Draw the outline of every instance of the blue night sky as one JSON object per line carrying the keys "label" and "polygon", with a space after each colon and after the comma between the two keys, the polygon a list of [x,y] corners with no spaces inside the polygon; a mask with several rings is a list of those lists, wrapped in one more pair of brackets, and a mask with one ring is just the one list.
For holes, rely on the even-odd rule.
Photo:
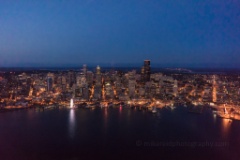
{"label": "blue night sky", "polygon": [[142,64],[144,59],[150,59],[153,65],[166,66],[180,66],[240,67],[240,1],[236,0],[123,0],[41,0],[35,1],[29,0],[0,0],[0,67],[19,66],[60,66],[90,64],[104,64],[114,66],[131,64]]}

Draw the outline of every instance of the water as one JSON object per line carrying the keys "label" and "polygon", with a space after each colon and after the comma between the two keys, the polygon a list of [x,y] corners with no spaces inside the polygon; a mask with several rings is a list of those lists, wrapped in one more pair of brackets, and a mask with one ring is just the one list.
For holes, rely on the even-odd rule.
{"label": "water", "polygon": [[174,110],[166,109],[158,110],[158,113],[152,114],[151,112],[117,108],[88,110],[84,109],[71,110],[65,109],[58,109],[39,111],[32,109],[0,113],[0,151],[1,159],[91,159],[95,158],[102,159],[147,159],[151,158],[164,159],[239,159],[240,155],[240,121],[235,121],[229,122],[229,120],[219,118],[215,116],[210,109],[205,109],[203,114],[196,114],[187,112],[187,108],[179,107]]}

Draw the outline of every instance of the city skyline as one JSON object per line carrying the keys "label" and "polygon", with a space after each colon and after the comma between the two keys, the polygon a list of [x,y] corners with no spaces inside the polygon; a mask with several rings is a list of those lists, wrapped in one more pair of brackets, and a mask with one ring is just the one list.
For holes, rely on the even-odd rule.
{"label": "city skyline", "polygon": [[[10,71],[2,72],[0,79],[0,86],[2,90],[0,95],[2,99],[0,103],[2,110],[38,107],[46,108],[50,107],[79,108],[93,109],[96,107],[112,107],[113,104],[121,108],[123,103],[127,107],[138,107],[152,111],[156,113],[154,107],[161,108],[168,106],[177,106],[182,105],[187,106],[208,106],[219,110],[218,117],[239,119],[238,109],[240,89],[238,80],[239,76],[230,72],[222,73],[218,72],[206,73],[207,72],[200,73],[185,69],[171,69],[164,73],[159,70],[152,71],[151,60],[144,60],[141,68],[137,69],[129,69],[122,71],[116,69],[104,70],[98,65],[94,70],[88,69],[87,65],[83,65],[81,69],[75,70],[64,70],[59,72],[59,70],[44,70],[46,71],[38,70],[19,71],[15,72]],[[195,107],[194,112],[202,112],[202,109]],[[231,115],[236,113],[236,116]]]}
{"label": "city skyline", "polygon": [[240,7],[240,1],[232,0],[130,0],[0,0],[0,140],[1,144],[0,151],[1,159],[42,159],[147,159],[151,158],[166,159],[211,159],[228,160],[239,159],[240,135]]}
{"label": "city skyline", "polygon": [[116,66],[120,65],[133,64],[139,65],[142,59],[151,59],[154,65],[169,67],[221,67],[240,68],[239,43],[240,32],[239,27],[239,2],[235,1],[231,1],[215,0],[210,2],[204,1],[199,2],[193,1],[164,1],[166,0],[148,2],[142,1],[104,1],[100,2],[96,1],[39,1],[33,2],[25,1],[1,1],[0,12],[0,32],[1,36],[0,41],[0,67],[18,67],[73,66],[81,64]]}
{"label": "city skyline", "polygon": [[[133,156],[133,158],[145,156],[150,157],[168,157],[171,153],[179,151],[183,155],[183,159],[191,159],[196,156],[195,152],[201,155],[202,159],[213,157],[221,157],[226,156],[226,159],[239,157],[236,152],[239,147],[238,137],[239,133],[238,129],[240,117],[240,90],[239,73],[225,72],[195,72],[188,69],[172,68],[164,71],[160,69],[153,69],[151,60],[143,60],[141,65],[137,69],[129,68],[121,69],[117,68],[105,69],[96,65],[95,69],[89,68],[85,65],[77,69],[54,70],[50,69],[13,69],[0,72],[0,103],[1,123],[0,127],[4,131],[0,135],[3,146],[14,146],[0,148],[3,159],[26,159],[33,156],[40,157],[39,159],[48,159],[49,155],[61,159],[69,159],[69,157],[82,157],[91,149],[90,160],[100,152],[106,157],[117,157],[125,152]],[[142,147],[161,147],[154,152],[142,149]],[[28,146],[35,147],[29,155]],[[168,144],[173,146],[164,149]],[[179,159],[179,154],[174,159]],[[163,148],[163,153],[159,154]],[[186,149],[181,150],[182,146]],[[222,153],[223,149],[227,152]],[[58,143],[60,147],[56,147]]]}

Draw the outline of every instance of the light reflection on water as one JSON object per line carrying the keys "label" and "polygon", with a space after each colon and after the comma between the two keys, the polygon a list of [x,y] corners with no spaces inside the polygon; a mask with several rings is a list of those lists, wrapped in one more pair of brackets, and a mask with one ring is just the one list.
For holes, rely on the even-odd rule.
{"label": "light reflection on water", "polygon": [[107,128],[108,114],[108,108],[105,107],[104,110],[104,129],[106,133]]}
{"label": "light reflection on water", "polygon": [[212,113],[214,122],[215,125],[217,118],[217,117],[216,113]]}
{"label": "light reflection on water", "polygon": [[73,109],[71,109],[69,113],[69,136],[72,138],[74,138],[75,132],[75,120],[76,122],[75,117],[75,110]]}
{"label": "light reflection on water", "polygon": [[122,106],[120,106],[119,109],[119,113],[121,116],[122,110]]}
{"label": "light reflection on water", "polygon": [[[236,151],[240,148],[238,139],[240,134],[240,130],[234,127],[239,127],[239,122],[231,121],[207,114],[201,114],[197,115],[188,112],[187,108],[179,108],[174,110],[174,112],[167,109],[157,109],[158,112],[153,114],[151,111],[140,111],[132,109],[118,108],[104,108],[95,110],[79,109],[46,110],[43,112],[38,112],[34,113],[35,110],[23,110],[15,112],[0,113],[0,128],[1,132],[0,136],[1,146],[8,146],[6,147],[0,147],[0,153],[14,153],[18,150],[21,155],[25,156],[30,155],[28,151],[21,153],[23,147],[34,146],[34,154],[37,156],[43,153],[50,154],[59,155],[61,160],[69,157],[60,157],[66,155],[73,159],[71,156],[75,155],[80,157],[83,153],[80,149],[93,149],[89,152],[93,153],[114,154],[113,159],[117,157],[115,154],[122,155],[123,147],[130,150],[133,157],[137,156],[138,159],[144,158],[141,155],[145,155],[147,148],[140,147],[136,146],[136,141],[140,140],[144,143],[159,142],[183,142],[183,140],[187,142],[201,142],[207,140],[210,142],[228,142],[234,139],[235,146],[225,147],[195,147],[193,153],[193,148],[187,147],[183,149],[175,147],[150,147],[147,156],[154,157],[160,156],[160,159],[172,159],[161,156],[175,152],[180,155],[182,150],[193,159],[197,155],[204,155],[198,159],[208,159],[207,155],[213,154],[213,159],[220,159],[224,156],[230,159],[237,159],[230,156],[237,155]],[[46,129],[51,134],[42,134]],[[51,147],[52,144],[62,145],[58,147]],[[30,137],[31,141],[25,141]],[[60,123],[65,125],[55,125]],[[2,159],[12,159],[7,157]],[[50,135],[55,134],[54,138]],[[141,154],[142,150],[145,153]],[[94,157],[88,158],[93,159]]]}
{"label": "light reflection on water", "polygon": [[224,137],[228,136],[229,130],[230,129],[232,120],[228,119],[222,118],[222,133]]}
{"label": "light reflection on water", "polygon": [[106,108],[104,108],[104,119],[107,120],[108,114],[108,109]]}

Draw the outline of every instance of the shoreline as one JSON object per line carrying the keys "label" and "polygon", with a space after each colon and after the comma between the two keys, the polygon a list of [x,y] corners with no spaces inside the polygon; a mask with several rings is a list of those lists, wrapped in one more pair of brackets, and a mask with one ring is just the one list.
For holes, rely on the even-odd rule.
{"label": "shoreline", "polygon": [[[215,106],[207,105],[183,105],[185,104],[179,105],[181,104],[175,105],[159,104],[154,106],[154,107],[158,109],[167,108],[174,109],[180,106],[188,108],[188,112],[193,113],[200,114],[204,111],[203,110],[205,107],[210,108],[213,112],[213,114],[215,114],[220,118],[235,120],[240,120],[240,108],[237,107],[239,106],[231,105],[217,105],[219,106],[213,105]],[[85,103],[78,104],[75,108],[91,109],[100,108],[116,108],[120,107],[127,108],[135,108],[139,110],[147,110],[151,111],[153,109],[153,105],[151,104],[130,104],[122,102],[116,103],[115,104],[111,102],[109,103],[104,102],[96,103],[89,104]],[[46,110],[44,109],[59,108],[70,108],[66,105],[59,104],[45,105],[41,105],[35,104],[37,105],[33,105],[26,107],[20,107],[18,106],[10,108],[6,108],[2,107],[0,110],[0,113],[22,110],[31,109],[41,109]],[[224,112],[224,108],[226,109],[227,113]]]}

